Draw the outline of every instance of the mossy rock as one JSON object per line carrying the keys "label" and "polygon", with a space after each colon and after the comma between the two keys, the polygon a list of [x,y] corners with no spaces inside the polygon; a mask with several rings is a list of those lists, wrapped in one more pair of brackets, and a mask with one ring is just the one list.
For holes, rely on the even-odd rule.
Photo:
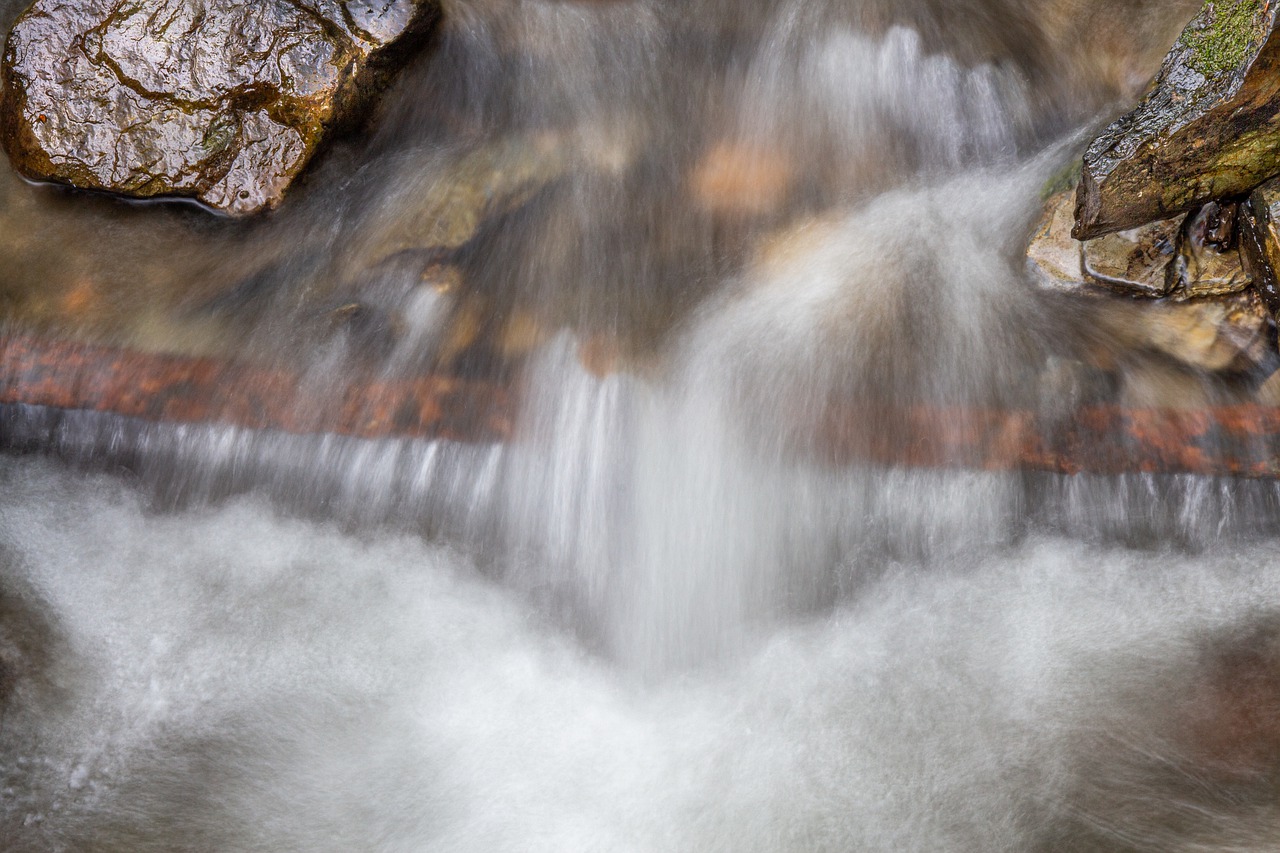
{"label": "mossy rock", "polygon": [[1280,4],[1263,0],[1220,0],[1208,3],[1186,28],[1165,61],[1155,83],[1139,106],[1107,128],[1085,151],[1074,233],[1078,239],[1086,239],[1168,218],[1212,200],[1239,196],[1280,171],[1280,96],[1274,83],[1280,72],[1280,41],[1275,32]]}

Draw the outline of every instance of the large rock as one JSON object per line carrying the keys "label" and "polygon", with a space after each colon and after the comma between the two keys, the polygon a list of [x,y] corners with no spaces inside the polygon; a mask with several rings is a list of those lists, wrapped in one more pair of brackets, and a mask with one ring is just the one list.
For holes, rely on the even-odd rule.
{"label": "large rock", "polygon": [[1074,202],[1074,189],[1067,189],[1048,196],[1041,219],[1030,241],[1027,252],[1027,270],[1033,281],[1043,289],[1071,294],[1078,292],[1084,283],[1082,264],[1082,245],[1071,236]]}
{"label": "large rock", "polygon": [[1280,4],[1266,0],[1220,0],[1208,3],[1184,31],[1166,60],[1152,89],[1137,108],[1110,126],[1086,151],[1077,207],[1074,235],[1083,240],[1167,218],[1205,202],[1242,194],[1280,171],[1280,99],[1275,82],[1280,73],[1280,39],[1274,34]]}
{"label": "large rock", "polygon": [[1219,297],[1208,297],[1183,301],[1110,299],[1092,301],[1086,305],[1090,322],[1104,348],[1089,354],[1092,361],[1104,367],[1130,361],[1143,353],[1159,354],[1175,363],[1198,372],[1249,372],[1272,362],[1274,325],[1268,312],[1254,293],[1248,291]]}
{"label": "large rock", "polygon": [[433,0],[140,0],[38,0],[16,21],[5,50],[3,99],[0,103],[0,132],[14,166],[27,177],[142,197],[189,196],[230,214],[247,214],[274,206],[332,127],[351,121],[400,54],[427,32],[438,13]]}
{"label": "large rock", "polygon": [[1074,191],[1063,191],[1049,198],[1040,222],[1027,250],[1027,268],[1034,281],[1044,289],[1076,296],[1099,296],[1103,290],[1129,296],[1158,298],[1168,296],[1176,284],[1170,264],[1175,258],[1180,225],[1179,220],[1164,220],[1083,242],[1075,240],[1071,235]]}
{"label": "large rock", "polygon": [[1104,349],[1091,355],[1094,364],[1110,369],[1134,354],[1157,353],[1197,372],[1247,372],[1269,362],[1272,357],[1274,322],[1253,290],[1237,291],[1250,280],[1235,248],[1217,254],[1217,247],[1230,242],[1221,220],[1210,209],[1183,220],[1167,220],[1081,244],[1069,236],[1071,196],[1069,190],[1049,198],[1027,252],[1028,274],[1040,287],[1072,300],[1073,310],[1085,312]]}

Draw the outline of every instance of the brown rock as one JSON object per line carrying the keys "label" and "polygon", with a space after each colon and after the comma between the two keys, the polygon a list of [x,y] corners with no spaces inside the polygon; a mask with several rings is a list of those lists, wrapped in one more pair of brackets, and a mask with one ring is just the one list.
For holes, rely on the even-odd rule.
{"label": "brown rock", "polygon": [[1274,316],[1280,316],[1280,229],[1277,225],[1277,218],[1280,214],[1280,180],[1267,183],[1255,190],[1241,207],[1239,220],[1241,253],[1254,280],[1257,291]]}
{"label": "brown rock", "polygon": [[1188,216],[1179,233],[1176,253],[1169,272],[1173,288],[1179,295],[1190,297],[1221,295],[1245,290],[1253,281],[1245,269],[1236,241],[1235,226],[1238,205],[1210,202]]}
{"label": "brown rock", "polygon": [[1280,408],[1280,371],[1276,371],[1257,387],[1254,393],[1254,400],[1261,404]]}
{"label": "brown rock", "polygon": [[1256,295],[1248,291],[1239,294],[1182,301],[1115,301],[1111,304],[1094,302],[1094,323],[1106,340],[1121,351],[1156,352],[1195,370],[1211,372],[1252,370],[1270,361],[1272,320]]}
{"label": "brown rock", "polygon": [[1168,56],[1150,93],[1135,110],[1115,122],[1087,148],[1078,199],[1075,235],[1084,240],[1166,218],[1211,200],[1241,195],[1280,171],[1280,118],[1275,81],[1280,73],[1280,39],[1274,35],[1280,4],[1264,0],[1218,0],[1206,3],[1201,13],[1189,24]]}
{"label": "brown rock", "polygon": [[160,196],[192,197],[229,214],[248,214],[274,206],[332,127],[352,121],[372,89],[385,77],[397,55],[427,32],[438,12],[434,0],[170,0],[143,0],[126,4],[112,0],[37,0],[14,24],[4,56],[5,85],[0,108],[0,134],[16,169],[29,177],[144,198]]}
{"label": "brown rock", "polygon": [[1071,237],[1074,203],[1074,188],[1051,195],[1027,250],[1028,270],[1035,282],[1045,289],[1079,296],[1098,295],[1100,288],[1129,296],[1158,297],[1170,295],[1176,288],[1181,297],[1217,295],[1241,290],[1250,283],[1234,248],[1220,254],[1206,232],[1212,218],[1207,214],[1194,222],[1189,221],[1180,226],[1178,220],[1168,220],[1082,242]]}
{"label": "brown rock", "polygon": [[1168,274],[1169,264],[1173,259],[1180,224],[1175,220],[1163,220],[1129,230],[1109,234],[1083,243],[1082,260],[1084,276],[1091,282],[1129,295],[1160,297],[1168,295],[1172,288],[1173,282]]}
{"label": "brown rock", "polygon": [[1211,405],[1211,399],[1202,376],[1179,366],[1151,361],[1140,361],[1126,367],[1120,378],[1117,401],[1125,408],[1172,410],[1202,410]]}
{"label": "brown rock", "polygon": [[740,143],[722,142],[713,147],[701,158],[690,179],[693,196],[700,206],[712,212],[753,216],[766,214],[775,210],[785,201],[795,181],[795,164],[782,152]]}

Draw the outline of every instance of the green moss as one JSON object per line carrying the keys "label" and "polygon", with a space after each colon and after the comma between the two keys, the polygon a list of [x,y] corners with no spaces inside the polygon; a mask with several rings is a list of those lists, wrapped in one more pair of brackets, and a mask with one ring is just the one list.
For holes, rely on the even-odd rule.
{"label": "green moss", "polygon": [[1209,78],[1234,70],[1245,60],[1260,34],[1263,13],[1266,7],[1264,0],[1210,0],[1198,18],[1184,33],[1181,40],[1192,52],[1189,62],[1192,68]]}
{"label": "green moss", "polygon": [[1041,188],[1040,195],[1041,200],[1045,201],[1058,193],[1073,189],[1079,184],[1082,175],[1083,163],[1081,156],[1075,156],[1052,175]]}

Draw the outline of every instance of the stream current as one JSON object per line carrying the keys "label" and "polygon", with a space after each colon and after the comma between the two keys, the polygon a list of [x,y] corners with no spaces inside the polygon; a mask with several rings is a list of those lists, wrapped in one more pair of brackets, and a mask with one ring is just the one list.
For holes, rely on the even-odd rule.
{"label": "stream current", "polygon": [[[496,444],[297,435],[10,408],[3,416],[7,444],[50,451],[0,458],[0,843],[5,851],[1274,851],[1280,840],[1280,577],[1273,571],[1280,492],[1273,484],[1178,476],[1075,476],[902,469],[834,457],[811,429],[834,399],[1070,407],[1076,398],[1044,368],[1108,341],[1026,280],[1021,257],[1047,181],[1093,127],[1137,93],[1196,4],[1023,0],[593,2],[457,0],[428,56],[404,73],[366,136],[341,142],[283,209],[258,225],[211,224],[199,210],[119,207],[9,180],[2,195],[7,235],[45,231],[67,241],[67,256],[36,260],[19,238],[0,246],[21,278],[70,289],[88,264],[109,297],[85,334],[151,348],[246,355],[323,374],[361,364],[398,377],[431,368],[521,381],[515,439]],[[466,245],[461,292],[421,288],[392,263],[431,195],[471,151],[515,137],[568,164]],[[466,308],[546,330],[510,364],[501,345],[449,348]],[[335,332],[315,318],[344,300],[351,281],[379,321]],[[1227,383],[1177,373],[1175,387],[1199,400],[1230,399]],[[162,301],[154,281],[185,281],[193,296]],[[40,301],[11,283],[8,302],[39,316]],[[1166,365],[1134,362],[1121,373],[1171,375]]]}

